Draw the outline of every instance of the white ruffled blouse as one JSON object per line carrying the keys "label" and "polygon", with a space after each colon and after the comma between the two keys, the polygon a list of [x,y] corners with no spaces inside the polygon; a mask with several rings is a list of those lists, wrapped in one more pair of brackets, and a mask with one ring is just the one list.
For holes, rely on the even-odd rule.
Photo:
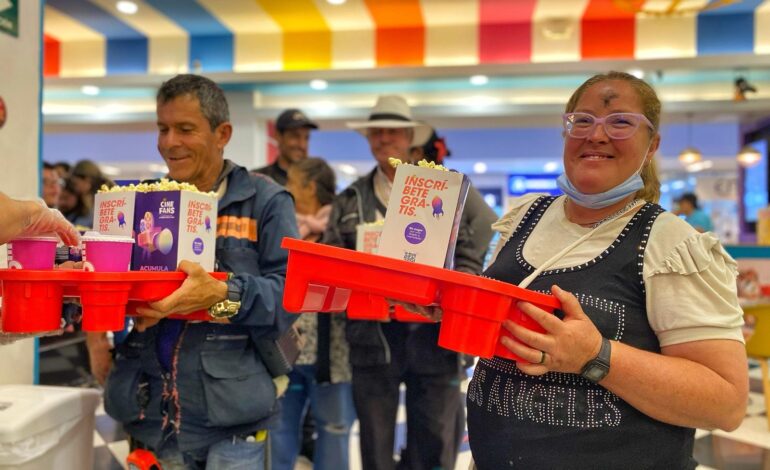
{"label": "white ruffled blouse", "polygon": [[[736,287],[737,263],[728,255],[713,232],[699,233],[683,220],[669,212],[664,212],[656,220],[652,227],[644,258],[643,275],[645,284],[648,319],[659,340],[661,347],[705,339],[729,339],[743,342],[741,327],[743,323],[742,311],[738,303]],[[523,257],[533,266],[538,267],[564,247],[591,230],[569,222],[564,211],[564,197],[560,197],[547,209],[542,218],[525,243]],[[601,225],[594,235],[547,269],[563,268],[581,264],[597,256],[615,239],[631,218],[632,213]],[[511,210],[492,226],[501,234],[495,255],[510,237],[522,219],[528,208],[540,194],[531,194],[515,199]]]}

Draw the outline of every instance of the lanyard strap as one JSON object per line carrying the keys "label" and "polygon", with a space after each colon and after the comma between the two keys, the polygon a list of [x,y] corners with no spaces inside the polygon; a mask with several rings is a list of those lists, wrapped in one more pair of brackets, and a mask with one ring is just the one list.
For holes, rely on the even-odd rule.
{"label": "lanyard strap", "polygon": [[565,256],[577,246],[585,241],[596,233],[598,229],[606,223],[619,218],[638,206],[640,204],[637,202],[613,218],[605,221],[599,225],[593,228],[587,233],[583,235],[553,256],[546,261],[518,284],[519,287],[524,288],[528,287],[540,274],[548,269]]}

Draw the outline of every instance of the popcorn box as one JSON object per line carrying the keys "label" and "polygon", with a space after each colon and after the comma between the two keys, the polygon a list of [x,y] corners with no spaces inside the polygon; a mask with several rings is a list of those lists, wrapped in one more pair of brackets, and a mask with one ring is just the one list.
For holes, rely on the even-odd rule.
{"label": "popcorn box", "polygon": [[216,233],[217,201],[214,195],[186,190],[144,192],[124,191],[97,193],[95,203],[98,216],[96,227],[100,233],[131,236],[136,240],[132,254],[131,269],[135,271],[174,271],[180,261],[185,259],[199,264],[208,271],[214,271]]}
{"label": "popcorn box", "polygon": [[468,190],[469,180],[465,175],[455,172],[427,167],[401,164],[397,167],[389,202],[384,226],[377,254],[413,262],[451,269],[454,261],[454,252],[459,224]]}
{"label": "popcorn box", "polygon": [[189,191],[158,191],[137,194],[133,229],[137,237],[132,259],[132,270],[145,271],[174,271],[181,260],[189,260],[199,264],[208,271],[214,271],[215,255],[217,200],[211,195]]}
{"label": "popcorn box", "polygon": [[99,192],[95,196],[94,230],[100,233],[105,234],[133,237],[134,214],[137,192],[133,191],[122,191],[118,192]]}
{"label": "popcorn box", "polygon": [[377,254],[381,236],[384,225],[379,223],[364,223],[357,226],[356,250],[361,252]]}

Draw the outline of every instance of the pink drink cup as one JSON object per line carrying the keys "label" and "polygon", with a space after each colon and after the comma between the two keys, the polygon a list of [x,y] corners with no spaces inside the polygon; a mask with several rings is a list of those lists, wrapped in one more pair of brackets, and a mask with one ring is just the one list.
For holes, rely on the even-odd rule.
{"label": "pink drink cup", "polygon": [[[82,327],[83,331],[115,331],[123,329],[124,325],[126,307],[131,284],[124,282],[84,282],[79,285],[80,296],[83,312]],[[112,236],[95,233],[91,234],[87,233],[82,239],[83,243],[82,256],[84,270],[100,272],[127,272],[130,268],[131,256],[134,240],[130,237]]]}
{"label": "pink drink cup", "polygon": [[112,237],[101,235],[98,237],[93,237],[83,236],[83,243],[82,257],[84,265],[84,270],[88,271],[103,272],[128,272],[130,268],[133,239],[129,237]]}
{"label": "pink drink cup", "polygon": [[19,238],[9,241],[7,245],[8,265],[9,269],[44,270],[49,270],[53,269],[56,252],[57,238],[53,237],[40,236],[40,237]]}

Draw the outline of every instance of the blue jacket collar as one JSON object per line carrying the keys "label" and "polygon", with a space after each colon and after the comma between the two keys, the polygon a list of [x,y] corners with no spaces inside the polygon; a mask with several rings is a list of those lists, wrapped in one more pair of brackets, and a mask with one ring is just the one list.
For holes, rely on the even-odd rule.
{"label": "blue jacket collar", "polygon": [[225,194],[218,204],[219,211],[234,202],[238,202],[246,200],[253,197],[256,193],[256,188],[254,184],[250,184],[250,175],[247,169],[236,164],[229,160],[225,159],[225,165],[217,185],[217,189],[222,181],[227,177],[227,190]]}

